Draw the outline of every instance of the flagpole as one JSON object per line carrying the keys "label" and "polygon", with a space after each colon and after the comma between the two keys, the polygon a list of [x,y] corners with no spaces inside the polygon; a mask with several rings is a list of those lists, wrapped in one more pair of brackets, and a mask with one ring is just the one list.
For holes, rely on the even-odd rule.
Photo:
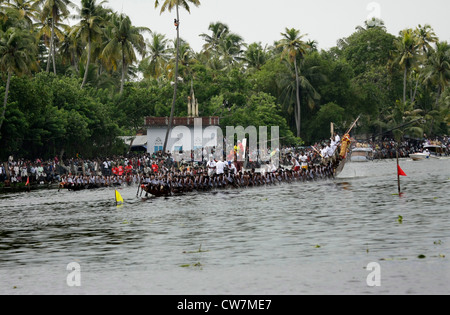
{"label": "flagpole", "polygon": [[400,196],[401,193],[400,179],[399,164],[399,154],[398,152],[399,148],[399,144],[397,143],[396,157],[397,163],[397,174],[398,188],[398,192]]}

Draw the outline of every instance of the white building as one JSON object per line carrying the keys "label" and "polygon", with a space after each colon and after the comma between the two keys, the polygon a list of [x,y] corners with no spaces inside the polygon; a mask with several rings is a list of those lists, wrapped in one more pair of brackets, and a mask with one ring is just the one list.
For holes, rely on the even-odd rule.
{"label": "white building", "polygon": [[[219,117],[177,117],[173,119],[172,128],[169,134],[167,146],[166,150],[171,152],[182,151],[187,151],[194,150],[199,148],[217,146],[218,133],[221,132],[219,124],[220,122]],[[145,124],[147,131],[147,152],[151,154],[163,150],[164,143],[169,122],[169,117],[146,117]]]}

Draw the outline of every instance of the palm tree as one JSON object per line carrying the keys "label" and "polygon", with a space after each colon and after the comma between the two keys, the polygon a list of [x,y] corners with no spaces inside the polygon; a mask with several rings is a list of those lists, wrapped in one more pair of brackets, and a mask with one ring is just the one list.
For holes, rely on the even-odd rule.
{"label": "palm tree", "polygon": [[431,48],[424,70],[424,74],[425,82],[437,87],[436,96],[436,107],[438,103],[442,94],[447,87],[448,89],[450,78],[450,45],[446,42],[440,42],[436,44],[436,49]]}
{"label": "palm tree", "polygon": [[73,67],[72,69],[77,75],[79,72],[79,61],[85,49],[85,47],[80,38],[77,38],[76,35],[72,32],[73,28],[67,26],[64,33],[64,38],[61,42],[61,45],[59,50],[64,64],[69,63]]}
{"label": "palm tree", "polygon": [[24,19],[30,26],[33,24],[33,20],[36,20],[38,15],[39,10],[38,9],[38,3],[34,0],[16,0],[12,3],[7,3],[8,8],[10,8],[15,11],[20,19]]}
{"label": "palm tree", "polygon": [[145,57],[145,40],[142,33],[147,31],[150,32],[150,29],[143,27],[135,27],[128,16],[124,14],[118,14],[116,13],[111,16],[109,35],[110,36],[102,52],[103,58],[106,58],[113,67],[120,63],[122,67],[122,77],[121,81],[120,94],[124,93],[123,92],[126,75],[128,70],[128,66],[137,61],[135,50],[141,55]]}
{"label": "palm tree", "polygon": [[406,102],[407,78],[408,72],[414,64],[418,50],[418,42],[414,32],[412,29],[407,29],[400,32],[400,37],[396,39],[395,43],[396,49],[394,52],[393,64],[397,64],[404,68],[403,96],[403,103],[407,103]]}
{"label": "palm tree", "polygon": [[427,24],[423,26],[423,27],[419,24],[417,28],[414,31],[415,35],[417,39],[417,43],[418,49],[423,51],[426,56],[428,53],[432,48],[431,43],[435,43],[439,40],[438,39],[435,33],[431,27],[431,26]]}
{"label": "palm tree", "polygon": [[[306,102],[309,108],[312,110],[321,98],[321,96],[311,82],[326,82],[327,78],[320,70],[319,66],[305,64],[305,60],[301,60],[301,64],[298,68],[302,70],[298,72],[299,80],[299,85],[301,92],[301,100]],[[280,101],[284,106],[288,114],[295,113],[297,116],[297,110],[295,105],[296,93],[295,67],[288,61],[282,61],[286,68],[286,71],[281,72],[277,79],[277,84],[281,92],[280,97]]]}
{"label": "palm tree", "polygon": [[[69,7],[74,7],[73,3],[69,0],[36,0],[36,5],[42,5],[41,16],[41,22],[44,23],[49,19],[51,19],[51,33],[50,38],[49,61],[50,59],[50,55],[52,60],[54,73],[56,74],[55,50],[55,25],[70,14]],[[46,71],[49,72],[50,63],[48,61]]]}
{"label": "palm tree", "polygon": [[[180,36],[180,27],[179,6],[183,7],[190,14],[190,8],[189,3],[190,3],[198,7],[200,4],[200,0],[164,0],[161,6],[161,14],[167,10],[171,13],[174,8],[176,9],[176,16],[175,23],[177,34],[177,46],[176,63],[175,70],[174,89],[174,93],[169,121],[169,125],[166,133],[163,151],[164,153],[166,150],[168,138],[169,133],[172,128],[173,119],[176,100],[177,95],[178,77],[178,64],[179,58]],[[160,5],[160,0],[155,0],[155,9]]]}
{"label": "palm tree", "polygon": [[79,13],[77,17],[81,19],[79,23],[73,27],[72,33],[76,34],[76,37],[83,39],[87,44],[87,58],[84,76],[82,81],[81,88],[83,88],[86,83],[87,79],[89,66],[91,62],[92,48],[92,42],[95,41],[99,42],[103,33],[102,26],[104,22],[103,17],[103,9],[102,5],[107,1],[102,1],[97,4],[95,0],[81,0],[82,9],[77,9]]}
{"label": "palm tree", "polygon": [[300,35],[300,31],[293,28],[291,29],[286,28],[286,32],[281,34],[283,38],[280,41],[277,46],[278,47],[283,49],[282,54],[282,58],[287,57],[288,61],[294,64],[296,84],[296,101],[297,105],[295,109],[295,118],[297,130],[297,137],[300,137],[301,123],[301,115],[300,90],[300,83],[299,72],[297,64],[297,59],[302,58],[306,53],[307,47],[306,43],[301,39],[307,34]]}
{"label": "palm tree", "polygon": [[60,41],[58,42],[63,42],[65,38],[65,32],[69,27],[68,25],[60,22],[56,23],[52,23],[52,19],[50,18],[43,21],[39,21],[33,25],[33,29],[36,30],[36,36],[43,41],[44,45],[48,48],[47,63],[46,70],[48,73],[52,57],[51,51],[55,50],[49,48],[53,45],[51,43],[52,33],[54,40]]}
{"label": "palm tree", "polygon": [[11,27],[3,33],[0,39],[0,70],[7,74],[7,79],[2,114],[0,118],[0,130],[2,125],[5,116],[11,79],[13,74],[20,75],[28,73],[32,70],[37,68],[35,58],[37,47],[35,39],[27,29],[23,29],[19,24],[19,27]]}
{"label": "palm tree", "polygon": [[253,43],[249,45],[248,45],[243,58],[242,58],[245,64],[247,65],[248,69],[253,69],[260,70],[261,68],[267,61],[270,57],[270,53],[268,52],[267,45],[263,48],[261,44],[262,43]]}
{"label": "palm tree", "polygon": [[5,1],[0,1],[0,20],[4,22],[6,22],[8,18],[7,14],[6,13],[6,9],[7,7],[3,5],[3,2]]}
{"label": "palm tree", "polygon": [[240,60],[241,56],[243,52],[242,47],[243,43],[243,39],[240,35],[233,33],[229,33],[219,42],[219,53],[223,60],[227,66],[232,66],[236,61]]}
{"label": "palm tree", "polygon": [[217,48],[219,45],[221,40],[229,33],[229,29],[228,25],[225,24],[220,22],[215,22],[217,23],[210,23],[209,27],[207,28],[213,33],[210,35],[203,33],[199,35],[204,39],[206,43],[204,44],[203,49],[207,52],[211,50],[217,52]]}
{"label": "palm tree", "polygon": [[168,49],[167,45],[168,41],[163,34],[152,32],[150,41],[147,41],[148,53],[148,57],[144,58],[141,62],[139,66],[140,69],[143,73],[145,78],[152,77],[156,79],[160,77],[163,73],[165,69],[167,63],[169,59]]}

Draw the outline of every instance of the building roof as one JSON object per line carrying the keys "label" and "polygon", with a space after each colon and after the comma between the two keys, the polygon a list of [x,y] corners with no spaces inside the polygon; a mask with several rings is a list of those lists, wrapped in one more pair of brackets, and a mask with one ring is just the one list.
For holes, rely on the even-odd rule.
{"label": "building roof", "polygon": [[[208,117],[174,117],[172,126],[194,126],[195,119],[201,119],[202,126],[219,126],[220,122],[220,118],[215,116]],[[145,117],[145,127],[165,126],[169,126],[169,117]]]}
{"label": "building roof", "polygon": [[144,146],[144,148],[147,144],[147,136],[143,135],[145,136],[124,136],[118,137],[123,140],[126,145],[130,145],[132,140],[132,147],[137,147]]}

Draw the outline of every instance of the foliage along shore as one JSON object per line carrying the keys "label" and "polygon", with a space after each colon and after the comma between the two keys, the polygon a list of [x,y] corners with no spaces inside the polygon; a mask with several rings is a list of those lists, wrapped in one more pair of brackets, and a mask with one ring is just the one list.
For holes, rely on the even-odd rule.
{"label": "foliage along shore", "polygon": [[[281,30],[273,45],[264,47],[259,43],[247,43],[223,22],[211,23],[202,37],[205,43],[201,52],[194,52],[186,41],[180,40],[179,81],[175,110],[176,117],[187,115],[187,101],[193,87],[199,103],[201,116],[220,115],[222,126],[280,126],[280,137],[285,145],[309,143],[328,137],[330,121],[342,132],[351,120],[362,113],[358,133],[379,134],[403,123],[424,118],[416,124],[411,124],[395,136],[423,137],[424,133],[431,137],[448,134],[450,119],[450,95],[448,84],[450,73],[450,45],[439,40],[429,24],[406,29],[395,35],[388,33],[381,20],[367,21],[349,36],[338,40],[336,46],[328,50],[318,50],[318,43],[293,27]],[[123,153],[126,149],[117,136],[136,133],[142,127],[145,116],[169,116],[173,94],[175,43],[165,35],[133,24],[128,16],[109,10],[106,3],[93,0],[82,0],[79,9],[69,1],[13,0],[0,2],[0,67],[1,73],[0,96],[2,103],[0,114],[0,161],[12,154],[25,157],[49,157],[64,153],[70,156],[80,155],[88,157]],[[75,19],[75,26],[66,25],[69,16]]]}

